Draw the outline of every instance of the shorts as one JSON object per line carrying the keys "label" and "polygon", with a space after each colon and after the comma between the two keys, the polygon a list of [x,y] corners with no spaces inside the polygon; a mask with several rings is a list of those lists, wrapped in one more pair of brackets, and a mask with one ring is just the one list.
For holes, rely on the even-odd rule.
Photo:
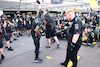
{"label": "shorts", "polygon": [[56,36],[56,32],[55,29],[48,29],[46,32],[46,38],[50,38]]}
{"label": "shorts", "polygon": [[23,28],[26,28],[26,25],[23,25]]}
{"label": "shorts", "polygon": [[18,26],[17,30],[22,30],[23,26]]}
{"label": "shorts", "polygon": [[1,37],[0,39],[0,48],[4,47],[3,46],[3,43]]}
{"label": "shorts", "polygon": [[29,30],[31,29],[31,24],[30,26],[26,26],[26,29]]}
{"label": "shorts", "polygon": [[7,42],[8,41],[10,40],[10,33],[5,34],[4,36]]}

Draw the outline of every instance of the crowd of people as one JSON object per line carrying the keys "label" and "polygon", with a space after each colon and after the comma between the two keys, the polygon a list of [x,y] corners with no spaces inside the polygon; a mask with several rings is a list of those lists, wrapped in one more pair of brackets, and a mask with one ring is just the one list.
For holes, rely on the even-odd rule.
{"label": "crowd of people", "polygon": [[[7,51],[11,51],[15,50],[10,46],[11,41],[10,40],[11,35],[12,37],[15,40],[13,41],[18,40],[14,37],[17,36],[19,38],[20,36],[24,36],[23,33],[24,30],[24,33],[27,32],[27,36],[30,37],[32,34],[32,36],[36,50],[35,48],[35,62],[43,62],[43,60],[38,57],[39,55],[39,47],[40,43],[39,42],[41,34],[40,34],[40,31],[41,27],[43,31],[45,31],[47,40],[48,42],[48,46],[45,47],[49,49],[51,48],[51,38],[52,36],[57,43],[57,48],[60,48],[60,45],[58,39],[56,35],[56,30],[54,29],[62,29],[62,27],[67,26],[67,28],[71,28],[73,23],[71,23],[67,22],[69,21],[67,16],[67,18],[66,19],[66,15],[57,14],[56,16],[56,14],[51,17],[51,15],[49,15],[49,12],[48,9],[44,10],[44,14],[45,14],[43,17],[42,13],[40,17],[36,17],[32,15],[29,14],[23,15],[22,16],[18,14],[11,20],[7,19],[7,16],[5,15],[2,16],[2,19],[0,16],[0,50],[1,58],[0,62],[1,64],[3,59],[4,61],[5,56],[3,54],[3,45],[2,38],[4,37],[6,41],[5,49],[9,50]],[[91,45],[95,43],[92,43],[96,41],[93,31],[96,29],[99,29],[100,24],[99,20],[100,22],[100,17],[99,17],[97,12],[93,11],[92,12],[91,14],[80,14],[79,16],[82,20],[82,26],[83,34],[79,31],[78,32],[78,33],[82,34],[83,35],[82,37],[82,44],[87,45]],[[77,27],[77,24],[74,25],[76,25],[75,29],[81,28],[82,27]],[[76,42],[74,43],[75,42],[71,43],[75,45]],[[74,63],[75,67],[76,67],[76,62]],[[67,66],[65,65],[67,64],[63,63],[61,64]],[[75,20],[77,21],[73,21],[74,22],[78,21],[76,18]],[[74,19],[71,19],[70,22],[72,22],[72,20]],[[67,32],[66,30],[66,35],[68,35]],[[16,35],[13,33],[16,32]],[[68,59],[66,62],[69,61]],[[72,28],[71,32],[73,30]],[[43,32],[41,32],[41,33],[45,33]],[[77,55],[76,53],[75,57]],[[79,17],[78,19],[80,20]],[[74,33],[78,34],[75,32]]]}

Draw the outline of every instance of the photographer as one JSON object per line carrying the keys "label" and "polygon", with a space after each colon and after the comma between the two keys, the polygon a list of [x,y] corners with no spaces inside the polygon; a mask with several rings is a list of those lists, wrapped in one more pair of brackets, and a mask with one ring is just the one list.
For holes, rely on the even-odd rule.
{"label": "photographer", "polygon": [[23,28],[25,32],[26,31],[26,27],[25,18],[26,18],[24,14],[22,18],[23,22],[22,20],[23,24]]}
{"label": "photographer", "polygon": [[14,26],[14,24],[12,24],[12,23],[8,21],[6,17],[1,18],[3,19],[3,26],[4,30],[3,28],[4,34],[4,36],[6,40],[6,44],[5,48],[9,49],[7,50],[9,51],[13,51],[13,50],[10,46],[10,38],[11,30],[10,25]]}
{"label": "photographer", "polygon": [[22,33],[23,24],[22,20],[19,15],[17,16],[18,20],[17,31],[17,37],[18,37],[20,36],[18,35],[23,36]]}
{"label": "photographer", "polygon": [[27,32],[28,37],[29,36],[30,38],[31,30],[31,24],[30,15],[28,13],[25,20]]}

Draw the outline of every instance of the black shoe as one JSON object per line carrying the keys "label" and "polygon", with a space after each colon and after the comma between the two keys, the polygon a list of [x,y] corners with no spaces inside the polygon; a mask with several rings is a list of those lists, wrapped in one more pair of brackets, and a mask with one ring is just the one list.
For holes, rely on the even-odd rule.
{"label": "black shoe", "polygon": [[45,48],[50,49],[52,48],[48,46]]}
{"label": "black shoe", "polygon": [[8,51],[12,51],[14,50],[10,47],[9,49],[8,47]]}
{"label": "black shoe", "polygon": [[63,67],[68,67],[63,64],[65,63],[60,63]]}
{"label": "black shoe", "polygon": [[2,60],[6,59],[5,58],[2,54],[1,59]]}
{"label": "black shoe", "polygon": [[19,36],[24,36],[22,34]]}
{"label": "black shoe", "polygon": [[18,34],[17,37],[18,38],[19,38]]}
{"label": "black shoe", "polygon": [[14,39],[14,41],[18,40],[19,39]]}
{"label": "black shoe", "polygon": [[60,64],[64,66],[64,63],[61,62]]}
{"label": "black shoe", "polygon": [[57,48],[60,48],[60,45],[58,43]]}
{"label": "black shoe", "polygon": [[5,49],[8,49],[7,45],[6,47],[5,45]]}
{"label": "black shoe", "polygon": [[29,35],[28,35],[29,37],[31,36]]}
{"label": "black shoe", "polygon": [[0,58],[0,64],[2,64],[2,60]]}
{"label": "black shoe", "polygon": [[36,60],[35,58],[35,63],[42,63],[44,61],[42,59],[38,58]]}
{"label": "black shoe", "polygon": [[11,40],[10,43],[13,43]]}

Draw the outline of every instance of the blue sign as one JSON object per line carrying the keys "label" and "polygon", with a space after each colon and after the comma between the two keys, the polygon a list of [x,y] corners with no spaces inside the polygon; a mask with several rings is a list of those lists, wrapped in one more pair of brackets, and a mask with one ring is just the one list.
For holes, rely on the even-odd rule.
{"label": "blue sign", "polygon": [[51,4],[59,4],[63,3],[63,0],[51,0]]}

